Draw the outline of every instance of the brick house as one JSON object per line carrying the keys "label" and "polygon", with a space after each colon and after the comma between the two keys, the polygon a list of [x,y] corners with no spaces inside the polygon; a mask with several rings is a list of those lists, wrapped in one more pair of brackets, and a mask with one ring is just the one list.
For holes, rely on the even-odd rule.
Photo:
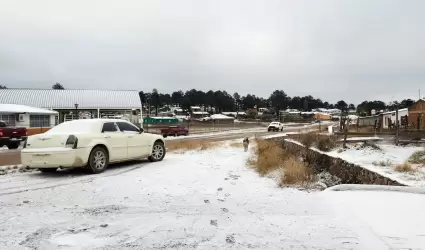
{"label": "brick house", "polygon": [[410,128],[415,129],[421,129],[425,128],[425,100],[421,99],[411,106],[408,110],[408,123]]}

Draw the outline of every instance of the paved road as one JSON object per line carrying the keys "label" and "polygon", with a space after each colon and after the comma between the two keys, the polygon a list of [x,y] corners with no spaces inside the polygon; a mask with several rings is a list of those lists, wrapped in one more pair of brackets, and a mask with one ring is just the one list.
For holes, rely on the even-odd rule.
{"label": "paved road", "polygon": [[[167,144],[173,143],[173,141],[182,140],[204,140],[206,139],[212,141],[220,141],[238,139],[240,138],[257,136],[258,137],[270,135],[278,132],[266,132],[268,131],[260,132],[255,132],[254,129],[249,132],[242,131],[244,132],[239,132],[233,131],[213,133],[194,135],[186,137],[170,138],[166,138]],[[15,150],[4,150],[0,151],[0,166],[7,165],[16,165],[20,164],[20,149]],[[316,128],[319,126],[317,125],[304,125],[302,126],[293,126],[284,128],[283,132],[296,132],[302,130]]]}

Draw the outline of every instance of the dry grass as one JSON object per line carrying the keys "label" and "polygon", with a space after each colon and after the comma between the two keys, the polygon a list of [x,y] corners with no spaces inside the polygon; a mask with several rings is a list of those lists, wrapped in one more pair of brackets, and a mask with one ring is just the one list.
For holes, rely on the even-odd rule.
{"label": "dry grass", "polygon": [[425,164],[425,151],[421,150],[421,151],[414,152],[408,159],[408,162],[414,164]]}
{"label": "dry grass", "polygon": [[175,141],[171,141],[167,143],[167,150],[172,152],[174,151],[178,152],[182,152],[196,150],[206,150],[214,148],[218,146],[218,143],[212,141],[206,140],[187,140],[179,141],[181,140],[177,140]]}
{"label": "dry grass", "polygon": [[396,165],[394,169],[394,170],[398,172],[402,172],[409,173],[416,172],[416,169],[409,164],[407,163],[403,163],[405,164]]}
{"label": "dry grass", "polygon": [[279,185],[281,187],[289,185],[304,185],[311,182],[313,179],[314,175],[311,169],[307,167],[297,159],[295,157],[291,156],[285,160],[282,168]]}
{"label": "dry grass", "polygon": [[392,163],[389,159],[385,159],[387,160],[375,161],[371,163],[375,166],[379,166],[384,167],[393,165],[392,164]]}
{"label": "dry grass", "polygon": [[259,139],[256,139],[255,157],[249,161],[251,161],[250,166],[254,167],[260,175],[264,175],[272,171],[282,167],[284,159],[285,159],[287,154],[280,146],[277,142]]}
{"label": "dry grass", "polygon": [[243,148],[243,143],[241,142],[233,142],[229,144],[230,147],[241,148]]}
{"label": "dry grass", "polygon": [[270,173],[276,170],[280,170],[279,185],[280,187],[291,185],[302,185],[311,181],[313,177],[313,172],[294,156],[290,154],[280,146],[277,142],[268,140],[256,139],[256,143],[255,154],[247,160],[246,164],[254,169],[262,176]]}
{"label": "dry grass", "polygon": [[299,134],[299,142],[303,144],[306,148],[309,148],[313,146],[316,141],[317,141],[318,137],[317,133],[313,132],[307,132],[309,133],[305,133]]}
{"label": "dry grass", "polygon": [[320,150],[325,152],[329,152],[337,146],[337,141],[338,137],[336,136],[320,135],[315,131],[313,132],[303,133],[299,134],[297,140],[307,148],[311,148],[311,147],[315,146]]}

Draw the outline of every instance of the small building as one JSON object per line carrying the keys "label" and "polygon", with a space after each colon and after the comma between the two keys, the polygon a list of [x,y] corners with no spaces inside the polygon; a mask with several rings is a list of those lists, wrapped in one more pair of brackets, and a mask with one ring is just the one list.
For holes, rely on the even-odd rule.
{"label": "small building", "polygon": [[314,119],[324,121],[333,119],[332,118],[332,116],[330,114],[326,113],[319,112],[315,112],[314,115]]}
{"label": "small building", "polygon": [[358,126],[374,126],[379,123],[380,119],[379,115],[374,115],[372,116],[358,117]]}
{"label": "small building", "polygon": [[309,112],[291,111],[280,111],[280,121],[283,122],[309,122],[313,121],[315,116],[314,112]]}
{"label": "small building", "polygon": [[[388,112],[384,112],[380,114],[382,117],[382,128],[386,129],[391,128],[396,125],[397,119],[396,115],[396,111],[390,111]],[[406,108],[402,109],[399,109],[398,112],[398,116],[399,124],[402,126],[406,125],[404,124],[404,120],[407,115],[408,117],[408,109]]]}
{"label": "small building", "polygon": [[96,118],[104,116],[106,113],[108,116],[115,115],[121,115],[128,118],[128,120],[138,125],[142,122],[141,115],[142,112],[139,91],[129,90],[101,90],[79,89],[67,89],[63,90],[53,89],[0,89],[0,104],[15,104],[58,111],[58,122],[60,123],[68,120],[90,118]]}
{"label": "small building", "polygon": [[209,113],[204,111],[192,111],[191,116],[191,118],[197,119],[201,119],[209,116]]}
{"label": "small building", "polygon": [[410,128],[419,129],[423,129],[425,126],[425,100],[421,99],[422,100],[419,100],[415,103],[409,108],[408,109],[408,124]]}
{"label": "small building", "polygon": [[58,124],[58,112],[50,110],[31,107],[30,106],[13,104],[0,104],[0,119],[10,126],[23,127],[27,128],[28,134],[31,135],[36,134],[43,133]]}

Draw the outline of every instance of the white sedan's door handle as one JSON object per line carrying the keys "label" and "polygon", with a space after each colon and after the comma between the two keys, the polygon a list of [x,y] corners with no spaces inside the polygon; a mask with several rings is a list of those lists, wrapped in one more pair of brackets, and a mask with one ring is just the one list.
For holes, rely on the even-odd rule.
{"label": "white sedan's door handle", "polygon": [[133,138],[135,136],[128,136],[128,138]]}
{"label": "white sedan's door handle", "polygon": [[111,138],[111,136],[104,136],[104,138]]}

